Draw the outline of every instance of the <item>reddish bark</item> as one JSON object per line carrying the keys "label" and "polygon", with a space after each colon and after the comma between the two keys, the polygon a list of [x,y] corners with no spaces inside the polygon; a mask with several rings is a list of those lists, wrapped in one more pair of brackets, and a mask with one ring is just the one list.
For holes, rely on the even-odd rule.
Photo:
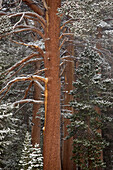
{"label": "reddish bark", "polygon": [[[32,138],[32,142],[33,146],[37,143],[38,144],[40,144],[40,119],[38,118],[36,118],[38,110],[39,110],[40,106],[39,104],[33,104],[33,116],[32,121],[33,125],[32,128],[32,135],[31,133]],[[38,85],[34,85],[34,98],[35,100],[39,99],[40,95],[40,89],[36,86]]]}
{"label": "reddish bark", "polygon": [[[66,64],[65,75],[65,92],[66,90],[65,97],[65,102],[64,100],[65,105],[69,105],[69,103],[72,99],[72,97],[73,96],[69,95],[70,90],[74,89],[73,88],[72,82],[73,80],[74,63],[75,62],[71,59],[68,59],[68,60]],[[71,160],[73,147],[72,146],[73,142],[73,138],[71,138],[69,139],[64,141],[63,148],[63,170],[73,170],[73,161]],[[64,137],[66,137],[68,135],[67,128],[66,126],[70,124],[70,123],[69,119],[64,119]],[[70,55],[70,56],[74,54],[73,44],[68,44],[68,45],[67,49]],[[65,107],[65,109],[72,111],[72,108],[68,107]]]}
{"label": "reddish bark", "polygon": [[[33,104],[33,112],[32,123],[33,123],[31,136],[32,138],[32,145],[34,146],[36,144],[40,144],[40,135],[41,123],[39,118],[36,118],[36,116],[40,116],[39,114],[37,115],[38,110],[39,112],[40,105],[38,104]],[[36,100],[40,99],[41,93],[41,89],[36,85],[38,84],[34,83],[34,91],[33,98]],[[37,72],[40,68],[40,64],[42,63],[38,62],[35,64],[35,72]],[[35,20],[34,23],[35,27],[37,27],[38,29],[39,25]],[[37,34],[34,36],[33,37],[34,41],[38,40],[37,39]]]}
{"label": "reddish bark", "polygon": [[[32,121],[33,125],[32,128],[32,135],[31,133],[32,138],[32,142],[33,146],[37,143],[38,144],[40,144],[40,119],[38,118],[36,118],[38,110],[39,110],[40,106],[39,104],[33,104],[33,116]],[[40,99],[41,91],[39,87],[34,83],[34,99],[36,100]],[[39,68],[40,63],[38,62],[37,61],[35,70],[38,70]]]}
{"label": "reddish bark", "polygon": [[61,169],[60,156],[60,80],[59,71],[60,57],[59,46],[60,22],[60,18],[56,15],[57,11],[57,8],[60,7],[61,1],[59,0],[54,1],[52,0],[47,0],[48,10],[46,13],[47,26],[46,33],[46,37],[49,38],[45,43],[46,47],[46,54],[44,60],[45,58],[44,64],[45,62],[45,68],[47,68],[46,74],[45,74],[48,79],[48,94],[47,107],[46,120],[46,124],[44,134],[44,144],[43,148],[44,154],[44,170],[59,170]]}

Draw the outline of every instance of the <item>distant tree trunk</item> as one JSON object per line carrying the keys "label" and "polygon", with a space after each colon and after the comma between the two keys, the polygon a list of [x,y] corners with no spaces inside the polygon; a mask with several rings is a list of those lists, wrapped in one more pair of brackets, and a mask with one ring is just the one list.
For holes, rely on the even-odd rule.
{"label": "distant tree trunk", "polygon": [[[40,119],[38,118],[36,118],[38,110],[39,110],[40,106],[39,104],[33,104],[33,112],[32,125],[33,123],[32,128],[32,133],[31,134],[33,147],[35,144],[40,144],[40,125],[41,127],[40,123]],[[36,100],[40,99],[41,91],[39,87],[34,83],[34,94],[33,95],[35,100]],[[35,66],[35,67],[36,72],[39,68],[40,64],[38,61]]]}
{"label": "distant tree trunk", "polygon": [[[40,116],[41,115],[37,115],[38,109],[39,111],[40,105],[38,104],[33,104],[33,110],[32,125],[32,130],[31,134],[32,142],[33,147],[35,144],[39,144],[40,146],[40,135],[41,123],[39,118],[36,118],[36,116]],[[41,95],[41,91],[39,87],[38,87],[36,83],[34,83],[34,90],[33,97],[35,100],[39,100]],[[35,72],[37,72],[40,68],[40,64],[41,64],[39,61],[35,63]],[[39,27],[39,25],[35,20],[34,23],[35,27]],[[34,36],[33,37],[34,41],[37,41],[37,35],[36,35]]]}
{"label": "distant tree trunk", "polygon": [[[64,105],[69,105],[69,103],[72,99],[72,95],[69,95],[70,90],[74,89],[73,88],[72,82],[74,81],[74,62],[72,58],[71,60],[71,56],[74,56],[74,49],[72,41],[70,44],[69,42],[67,46],[68,54],[69,56],[70,54],[70,58],[69,58],[66,63],[65,76],[65,94]],[[74,166],[73,168],[73,161],[71,160],[73,147],[72,145],[73,143],[73,138],[71,138],[67,140],[64,140],[63,147],[63,170],[73,170]],[[70,122],[69,119],[64,119],[64,138],[68,135],[67,128],[66,126],[71,123]],[[70,111],[73,112],[72,107],[66,106],[65,109]],[[72,39],[73,41],[73,38]]]}
{"label": "distant tree trunk", "polygon": [[46,34],[46,38],[48,38],[45,43],[46,47],[46,54],[44,60],[45,68],[47,68],[47,70],[44,75],[48,78],[48,94],[47,107],[47,111],[46,115],[45,122],[44,141],[43,149],[44,157],[44,170],[60,170],[61,168],[60,155],[60,78],[59,73],[60,57],[59,46],[60,22],[60,18],[56,15],[57,11],[57,8],[60,7],[61,1],[59,0],[55,1],[51,0],[47,0],[48,9],[46,12],[46,19],[47,23]]}

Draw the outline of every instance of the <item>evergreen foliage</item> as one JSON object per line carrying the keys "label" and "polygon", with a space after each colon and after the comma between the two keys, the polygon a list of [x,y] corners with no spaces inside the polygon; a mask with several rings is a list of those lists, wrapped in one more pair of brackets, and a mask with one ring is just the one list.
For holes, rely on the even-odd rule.
{"label": "evergreen foliage", "polygon": [[[24,82],[24,85],[21,86],[20,83],[18,86],[17,84],[11,88],[8,94],[3,98],[1,103],[0,104],[0,126],[1,134],[4,128],[4,132],[3,137],[0,133],[0,137],[2,138],[0,142],[1,142],[0,147],[2,147],[2,152],[0,157],[2,158],[2,162],[0,164],[0,169],[2,165],[4,170],[11,169],[15,169],[19,170],[19,166],[18,165],[21,155],[22,145],[24,139],[24,135],[27,127],[28,118],[27,120],[28,115],[30,115],[31,111],[31,105],[29,111],[25,114],[24,115],[25,111],[17,107],[14,108],[11,102],[15,102],[15,101],[17,98],[17,96],[21,98],[23,94],[23,92],[21,93],[20,89],[21,87],[25,90],[26,87]],[[24,47],[20,47],[15,45],[14,48],[12,43],[6,41],[6,39],[2,39],[0,42],[1,49],[0,50],[0,90],[6,83],[7,85],[7,80],[11,75],[13,72],[10,75],[10,72],[7,76],[2,74],[6,69],[10,67],[15,63],[22,58],[24,53],[26,52]],[[2,144],[6,142],[6,140],[9,144],[7,145]],[[8,129],[7,133],[5,135],[5,133],[7,129]],[[15,133],[12,133],[12,129],[13,131]],[[25,73],[25,69],[26,69],[25,67],[24,71]],[[7,97],[10,96],[10,98]],[[19,112],[18,114],[16,113]],[[7,99],[7,103],[6,101]],[[16,149],[16,153],[15,151]]]}
{"label": "evergreen foliage", "polygon": [[22,151],[21,160],[20,159],[20,164],[22,167],[22,169],[20,170],[33,170],[37,169],[38,170],[42,170],[43,168],[43,158],[41,153],[41,149],[40,149],[38,144],[35,145],[33,149],[33,147],[31,143],[31,138],[29,134],[29,132],[26,132],[25,140],[23,145],[24,147]]}
{"label": "evergreen foliage", "polygon": [[109,65],[105,64],[104,60],[103,59],[100,55],[90,48],[85,48],[84,52],[83,52],[78,60],[79,66],[75,71],[76,71],[77,80],[73,83],[74,88],[75,89],[71,91],[71,95],[73,95],[73,101],[70,102],[70,104],[74,109],[74,114],[71,116],[70,121],[71,122],[68,126],[68,131],[69,135],[68,138],[74,136],[76,137],[73,141],[73,147],[74,147],[73,151],[74,155],[73,158],[77,166],[80,167],[85,170],[89,169],[90,170],[96,167],[104,167],[104,164],[101,159],[100,159],[103,148],[108,144],[102,137],[101,130],[103,127],[105,122],[111,120],[110,117],[106,117],[105,115],[105,111],[107,111],[107,108],[112,108],[113,106],[113,93],[112,95],[113,89],[113,80],[109,78],[108,80],[106,73],[109,69]]}
{"label": "evergreen foliage", "polygon": [[11,161],[11,153],[10,156],[10,157],[8,160],[7,154],[9,154],[9,153],[6,152],[8,152],[8,148],[11,146],[12,146],[14,138],[16,134],[16,132],[15,128],[16,124],[15,123],[19,120],[14,119],[12,116],[11,110],[12,110],[11,104],[4,104],[0,106],[0,168],[4,168],[5,169],[7,163]]}
{"label": "evergreen foliage", "polygon": [[8,33],[8,32],[12,31],[12,27],[11,22],[8,16],[6,15],[2,15],[4,16],[0,16],[0,34]]}
{"label": "evergreen foliage", "polygon": [[107,23],[103,20],[105,20],[108,18],[109,18],[113,11],[113,1],[111,0],[67,0],[63,2],[61,8],[58,10],[62,17],[62,14],[64,14],[64,16],[67,16],[72,19],[72,22],[69,22],[68,26],[74,33],[74,35],[81,38],[85,38],[90,36],[92,33],[92,35],[96,35],[97,31],[97,26],[99,26],[99,25],[103,27],[103,24],[107,26]]}

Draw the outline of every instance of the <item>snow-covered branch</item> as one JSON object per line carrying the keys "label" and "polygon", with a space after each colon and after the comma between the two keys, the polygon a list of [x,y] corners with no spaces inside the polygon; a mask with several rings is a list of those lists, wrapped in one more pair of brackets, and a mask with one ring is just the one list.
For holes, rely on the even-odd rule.
{"label": "snow-covered branch", "polygon": [[19,69],[12,74],[10,75],[12,76],[8,77],[9,78],[5,80],[8,80],[9,79],[18,73],[22,68],[30,63],[40,61],[44,60],[40,58],[36,58],[38,59],[32,59],[24,63],[23,64]]}
{"label": "snow-covered branch", "polygon": [[38,74],[47,70],[47,68],[43,68],[45,69],[38,70],[38,71],[34,73],[34,75]]}
{"label": "snow-covered branch", "polygon": [[28,93],[34,82],[32,81],[31,81],[27,89],[26,88],[25,94],[23,98],[24,99],[26,99]]}
{"label": "snow-covered branch", "polygon": [[40,76],[34,75],[29,75],[31,76],[23,77],[18,77],[8,82],[6,86],[3,88],[2,89],[1,91],[0,89],[0,94],[2,94],[6,89],[11,87],[13,83],[14,85],[15,82],[26,81],[33,81],[38,80],[42,81],[46,83],[48,79]]}
{"label": "snow-covered branch", "polygon": [[68,39],[69,38],[64,38],[64,39],[61,44],[59,48],[60,51],[61,48]]}
{"label": "snow-covered branch", "polygon": [[10,72],[14,70],[14,69],[18,67],[22,64],[34,57],[36,57],[40,55],[36,53],[33,53],[23,59],[19,61],[11,67],[1,74],[1,75],[5,74],[6,75]]}
{"label": "snow-covered branch", "polygon": [[[44,34],[39,29],[31,26],[28,26],[28,25],[19,25],[14,27],[14,29],[18,29],[18,30],[16,30],[11,33],[19,33],[19,32],[30,31],[34,32],[40,35],[42,39],[44,39]],[[19,28],[19,29],[18,28]],[[20,29],[21,28],[21,29]],[[23,29],[22,29],[23,28]]]}
{"label": "snow-covered branch", "polygon": [[64,24],[60,27],[61,31],[65,26],[66,25],[72,21],[73,19],[72,18],[70,19],[63,23]]}
{"label": "snow-covered branch", "polygon": [[40,104],[44,104],[44,102],[40,100],[28,99],[23,99],[25,100],[20,100],[13,103],[13,105],[15,105],[25,103],[33,103]]}
{"label": "snow-covered branch", "polygon": [[62,33],[60,37],[58,38],[61,39],[65,36],[74,36],[74,34],[72,33]]}
{"label": "snow-covered branch", "polygon": [[14,30],[15,28],[23,19],[25,14],[24,12],[20,19],[13,27]]}
{"label": "snow-covered branch", "polygon": [[17,44],[23,45],[29,47],[37,49],[37,51],[42,55],[40,56],[44,57],[44,52],[39,46],[32,44],[27,44],[22,42],[18,42],[13,40],[11,41]]}
{"label": "snow-covered branch", "polygon": [[[37,14],[33,12],[24,12],[25,15],[24,16],[24,17],[27,16],[33,17],[38,19],[39,20],[46,26],[46,22],[44,18]],[[20,16],[22,16],[23,14],[23,12],[19,12],[21,13],[11,14],[10,13],[9,18]]]}
{"label": "snow-covered branch", "polygon": [[45,89],[37,80],[33,81],[37,84],[36,85],[42,89],[42,91],[45,91]]}

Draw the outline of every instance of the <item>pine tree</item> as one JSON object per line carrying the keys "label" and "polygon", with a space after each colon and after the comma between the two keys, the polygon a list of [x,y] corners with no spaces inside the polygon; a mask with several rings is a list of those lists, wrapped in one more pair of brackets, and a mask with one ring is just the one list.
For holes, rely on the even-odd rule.
{"label": "pine tree", "polygon": [[43,167],[43,158],[41,152],[41,151],[38,144],[37,143],[33,149],[33,147],[31,143],[31,135],[30,137],[29,132],[26,132],[25,140],[23,145],[24,147],[22,151],[22,155],[21,157],[20,164],[22,167],[22,169],[20,170],[31,170],[29,169],[34,170],[34,169],[41,170]]}
{"label": "pine tree", "polygon": [[36,169],[37,169],[41,170],[43,167],[43,158],[41,153],[41,149],[39,148],[39,144],[37,144],[33,147],[35,148],[31,148],[32,153],[30,155],[31,162],[31,166],[33,170]]}
{"label": "pine tree", "polygon": [[[68,124],[68,131],[69,135],[68,137],[74,136],[75,138],[73,141],[73,148],[74,146],[73,153],[73,158],[76,164],[84,170],[89,169],[89,170],[96,167],[104,167],[104,162],[100,159],[103,148],[107,145],[107,143],[102,137],[101,130],[104,125],[105,122],[111,118],[105,116],[105,112],[108,108],[112,108],[113,106],[112,86],[113,80],[109,78],[108,80],[107,76],[109,76],[105,74],[109,68],[109,64],[108,66],[104,61],[104,60],[100,55],[90,48],[86,48],[79,58],[78,59],[79,66],[76,70],[76,74],[77,78],[76,82],[73,83],[74,88],[71,92],[73,99],[70,103],[74,110],[74,114],[71,116],[70,120],[71,122],[69,126]],[[97,111],[100,110],[101,114]]]}

